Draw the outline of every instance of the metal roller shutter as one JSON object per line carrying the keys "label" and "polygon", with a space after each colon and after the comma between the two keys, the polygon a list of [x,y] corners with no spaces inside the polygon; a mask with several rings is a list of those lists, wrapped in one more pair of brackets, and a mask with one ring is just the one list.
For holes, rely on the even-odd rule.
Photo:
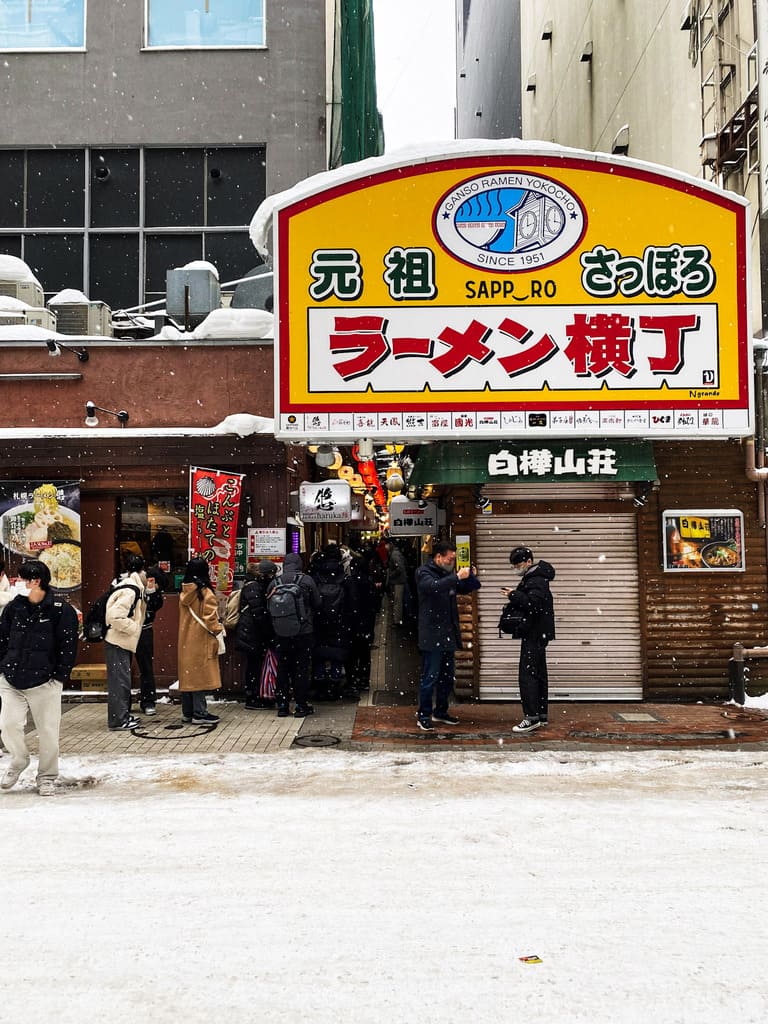
{"label": "metal roller shutter", "polygon": [[639,612],[636,523],[634,514],[549,514],[478,517],[476,524],[477,559],[483,584],[478,594],[481,699],[518,699],[517,670],[520,642],[498,634],[497,624],[504,597],[499,588],[517,585],[507,560],[511,548],[523,543],[555,567],[556,577],[552,585],[555,606],[557,639],[548,647],[548,662],[551,699],[587,700],[594,699],[642,700],[642,657]]}

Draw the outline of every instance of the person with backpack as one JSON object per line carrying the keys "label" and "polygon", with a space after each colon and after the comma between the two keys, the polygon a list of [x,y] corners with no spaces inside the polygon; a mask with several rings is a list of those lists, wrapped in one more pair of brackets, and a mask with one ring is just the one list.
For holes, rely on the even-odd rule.
{"label": "person with backpack", "polygon": [[255,566],[249,565],[246,572],[246,581],[240,592],[240,613],[235,632],[235,648],[244,654],[245,662],[244,684],[245,698],[245,709],[252,710],[274,707],[275,701],[260,696],[260,678],[264,657],[275,636],[267,606],[267,593],[277,573],[277,565],[269,559],[263,559]]}
{"label": "person with backpack", "polygon": [[310,574],[316,584],[321,600],[321,605],[315,618],[314,627],[315,638],[313,683],[316,689],[331,699],[338,699],[341,695],[345,664],[349,652],[352,631],[346,577],[340,549],[336,543],[330,543],[313,557]]}
{"label": "person with backpack", "polygon": [[151,567],[146,570],[146,613],[135,654],[136,663],[139,670],[140,684],[140,711],[149,716],[156,714],[156,686],[153,663],[154,649],[154,634],[153,625],[156,614],[164,604],[163,587],[166,581],[165,574],[157,567]]}
{"label": "person with backpack", "polygon": [[314,709],[308,700],[314,641],[314,616],[321,606],[321,599],[314,580],[303,572],[303,563],[300,554],[290,553],[285,556],[282,575],[274,580],[267,593],[268,608],[275,635],[275,649],[278,661],[276,692],[278,718],[289,715],[289,704],[292,689],[295,702],[294,717],[304,717],[313,713]]}
{"label": "person with backpack", "polygon": [[51,573],[47,566],[39,560],[28,560],[18,568],[21,585],[0,616],[0,731],[4,745],[11,757],[11,763],[0,781],[0,788],[7,791],[14,786],[30,761],[25,735],[26,718],[30,712],[38,735],[38,759],[37,785],[39,796],[54,796],[54,785],[58,775],[59,741],[62,689],[69,678],[76,659],[78,635],[77,614],[69,603],[55,597],[50,588]]}
{"label": "person with backpack", "polygon": [[215,725],[220,718],[207,710],[206,692],[221,689],[218,636],[225,631],[218,615],[218,605],[211,581],[209,563],[201,557],[193,557],[188,561],[183,578],[179,600],[178,659],[179,690],[181,697],[183,723]]}
{"label": "person with backpack", "polygon": [[107,669],[108,707],[107,723],[110,731],[131,730],[139,726],[139,720],[131,714],[131,661],[138,647],[147,607],[144,561],[140,555],[130,554],[125,559],[125,570],[112,584],[112,591],[106,603],[105,620],[107,631],[105,637],[105,658]]}

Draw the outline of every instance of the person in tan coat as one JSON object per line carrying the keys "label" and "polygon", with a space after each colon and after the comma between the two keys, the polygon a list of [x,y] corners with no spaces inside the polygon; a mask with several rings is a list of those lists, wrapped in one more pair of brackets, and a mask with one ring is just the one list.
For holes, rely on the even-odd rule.
{"label": "person in tan coat", "polygon": [[183,721],[195,724],[215,725],[220,719],[207,711],[206,692],[221,689],[217,635],[225,629],[219,619],[217,602],[211,581],[208,562],[201,558],[191,558],[187,565],[183,579],[179,602],[178,660],[179,689],[181,696]]}

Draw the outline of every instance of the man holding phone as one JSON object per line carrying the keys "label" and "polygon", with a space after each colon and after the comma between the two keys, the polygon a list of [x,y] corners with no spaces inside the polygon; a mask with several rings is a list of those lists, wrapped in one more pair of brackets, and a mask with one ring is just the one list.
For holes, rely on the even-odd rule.
{"label": "man holding phone", "polygon": [[509,558],[513,571],[520,579],[516,589],[502,588],[512,606],[521,612],[526,620],[525,633],[521,641],[519,668],[519,687],[524,716],[523,720],[512,728],[514,732],[528,733],[548,724],[548,673],[546,659],[547,643],[555,638],[555,627],[553,601],[549,583],[556,575],[552,565],[542,559],[535,563],[533,553],[530,548],[519,546],[511,551]]}

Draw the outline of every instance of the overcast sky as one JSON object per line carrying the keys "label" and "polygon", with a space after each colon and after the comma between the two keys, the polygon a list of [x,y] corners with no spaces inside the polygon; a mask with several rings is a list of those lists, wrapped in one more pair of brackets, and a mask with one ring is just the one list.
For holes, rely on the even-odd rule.
{"label": "overcast sky", "polygon": [[373,0],[376,49],[378,104],[383,116],[387,152],[408,145],[425,141],[450,140],[454,138],[455,67],[454,0]]}

